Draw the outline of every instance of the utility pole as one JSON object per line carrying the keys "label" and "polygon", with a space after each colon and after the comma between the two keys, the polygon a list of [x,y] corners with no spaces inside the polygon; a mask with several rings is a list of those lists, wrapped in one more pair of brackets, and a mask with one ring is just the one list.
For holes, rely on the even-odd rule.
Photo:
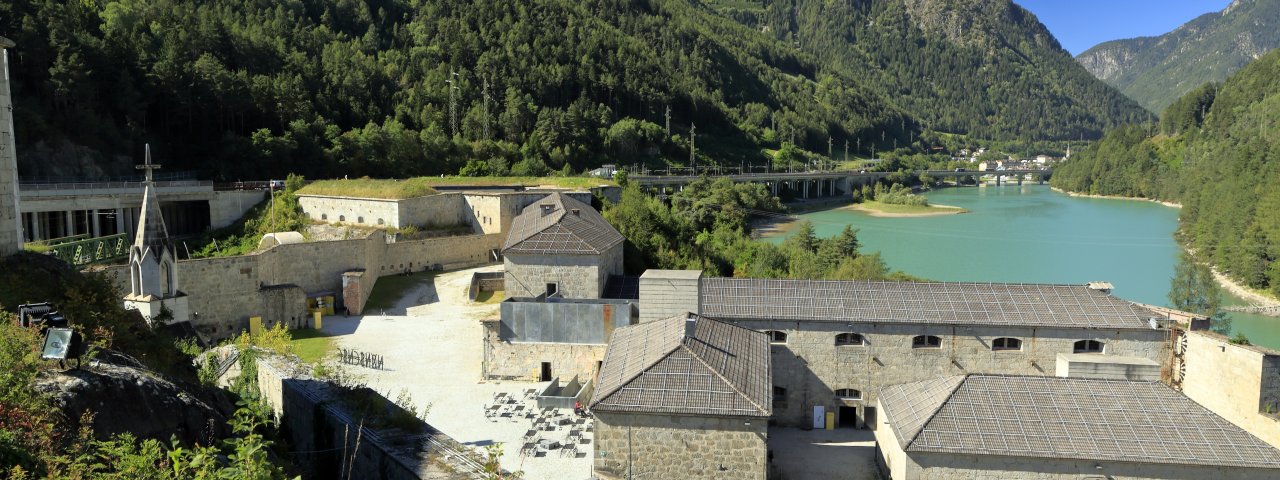
{"label": "utility pole", "polygon": [[670,131],[671,109],[669,103],[665,110],[665,131],[666,137],[670,137],[671,132]]}
{"label": "utility pole", "polygon": [[490,96],[488,92],[488,87],[489,85],[486,77],[483,81],[482,93],[484,114],[483,119],[483,139],[487,141],[491,139],[490,120],[490,113],[489,106]]}
{"label": "utility pole", "polygon": [[451,135],[455,137],[458,135],[457,106],[455,94],[455,90],[459,90],[456,84],[457,73],[451,70],[451,77],[446,82],[449,86],[450,116]]}
{"label": "utility pole", "polygon": [[849,143],[848,139],[845,139],[844,146],[844,162],[848,162]]}
{"label": "utility pole", "polygon": [[833,139],[829,134],[828,141],[828,159],[832,158],[833,152],[832,147],[833,149]]}
{"label": "utility pole", "polygon": [[696,134],[696,126],[691,121],[690,138],[690,161],[695,177],[697,173],[696,168],[696,148],[695,144]]}

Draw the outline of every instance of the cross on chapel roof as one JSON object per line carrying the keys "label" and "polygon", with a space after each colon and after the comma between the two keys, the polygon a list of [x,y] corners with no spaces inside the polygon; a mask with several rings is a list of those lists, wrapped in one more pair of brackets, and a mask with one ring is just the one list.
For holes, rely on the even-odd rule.
{"label": "cross on chapel roof", "polygon": [[135,166],[136,169],[145,171],[145,182],[149,184],[153,182],[153,171],[161,168],[161,164],[152,164],[149,144],[146,144],[145,149],[145,153],[144,164]]}

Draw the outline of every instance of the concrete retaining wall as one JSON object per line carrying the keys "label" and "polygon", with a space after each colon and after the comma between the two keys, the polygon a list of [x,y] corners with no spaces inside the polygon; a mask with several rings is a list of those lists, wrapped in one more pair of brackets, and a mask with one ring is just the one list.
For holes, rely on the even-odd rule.
{"label": "concrete retaining wall", "polygon": [[210,228],[215,229],[226,227],[236,222],[249,210],[266,199],[267,192],[255,190],[233,190],[231,191],[213,191],[213,198],[209,201],[210,217]]}

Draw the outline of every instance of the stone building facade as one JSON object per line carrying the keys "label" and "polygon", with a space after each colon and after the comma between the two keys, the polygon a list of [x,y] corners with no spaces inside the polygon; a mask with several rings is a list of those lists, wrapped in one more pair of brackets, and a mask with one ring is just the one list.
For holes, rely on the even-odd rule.
{"label": "stone building facade", "polygon": [[757,332],[691,314],[633,325],[614,331],[590,406],[595,417],[595,447],[593,473],[600,478],[765,479],[768,471],[767,440],[771,400],[769,390],[771,376],[767,336]]}
{"label": "stone building facade", "polygon": [[1280,352],[1257,346],[1233,344],[1224,336],[1208,331],[1189,331],[1175,345],[1174,385],[1180,387],[1187,396],[1231,422],[1280,449]]}
{"label": "stone building facade", "polygon": [[884,476],[895,480],[1012,478],[1040,480],[1217,479],[1253,479],[1280,478],[1280,451],[1161,383],[1031,376],[969,375],[938,378],[887,387],[878,401],[882,414],[875,430],[878,464]]}
{"label": "stone building facade", "polygon": [[514,219],[502,251],[504,257],[506,293],[508,297],[523,298],[558,295],[565,298],[588,299],[600,299],[610,276],[623,274],[623,237],[592,207],[565,194],[554,193],[526,207],[522,213]]}
{"label": "stone building facade", "polygon": [[[773,420],[783,426],[814,426],[814,407],[822,407],[822,415],[833,413],[838,426],[861,428],[875,426],[877,393],[886,385],[958,374],[985,373],[1055,376],[1059,353],[1086,353],[1115,358],[1117,362],[1160,361],[1168,356],[1169,331],[1156,320],[1162,315],[1085,286],[867,282],[702,278],[697,303],[687,310],[771,334],[772,365],[775,373]],[[641,278],[641,312],[651,303],[663,303],[664,308],[678,308],[676,296],[650,297]]]}

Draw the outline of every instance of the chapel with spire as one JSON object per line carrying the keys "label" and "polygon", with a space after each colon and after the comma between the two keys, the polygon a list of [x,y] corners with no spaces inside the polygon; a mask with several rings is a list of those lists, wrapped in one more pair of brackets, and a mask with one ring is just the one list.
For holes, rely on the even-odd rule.
{"label": "chapel with spire", "polygon": [[[151,164],[149,144],[146,149],[144,164],[135,167],[145,172],[144,193],[136,236],[129,255],[129,270],[131,290],[124,298],[126,308],[138,310],[148,322],[153,324],[159,321],[166,323],[184,322],[189,320],[188,298],[179,288],[176,257],[166,229],[153,179],[153,171],[160,168],[160,164]],[[160,318],[166,310],[169,318]]]}

